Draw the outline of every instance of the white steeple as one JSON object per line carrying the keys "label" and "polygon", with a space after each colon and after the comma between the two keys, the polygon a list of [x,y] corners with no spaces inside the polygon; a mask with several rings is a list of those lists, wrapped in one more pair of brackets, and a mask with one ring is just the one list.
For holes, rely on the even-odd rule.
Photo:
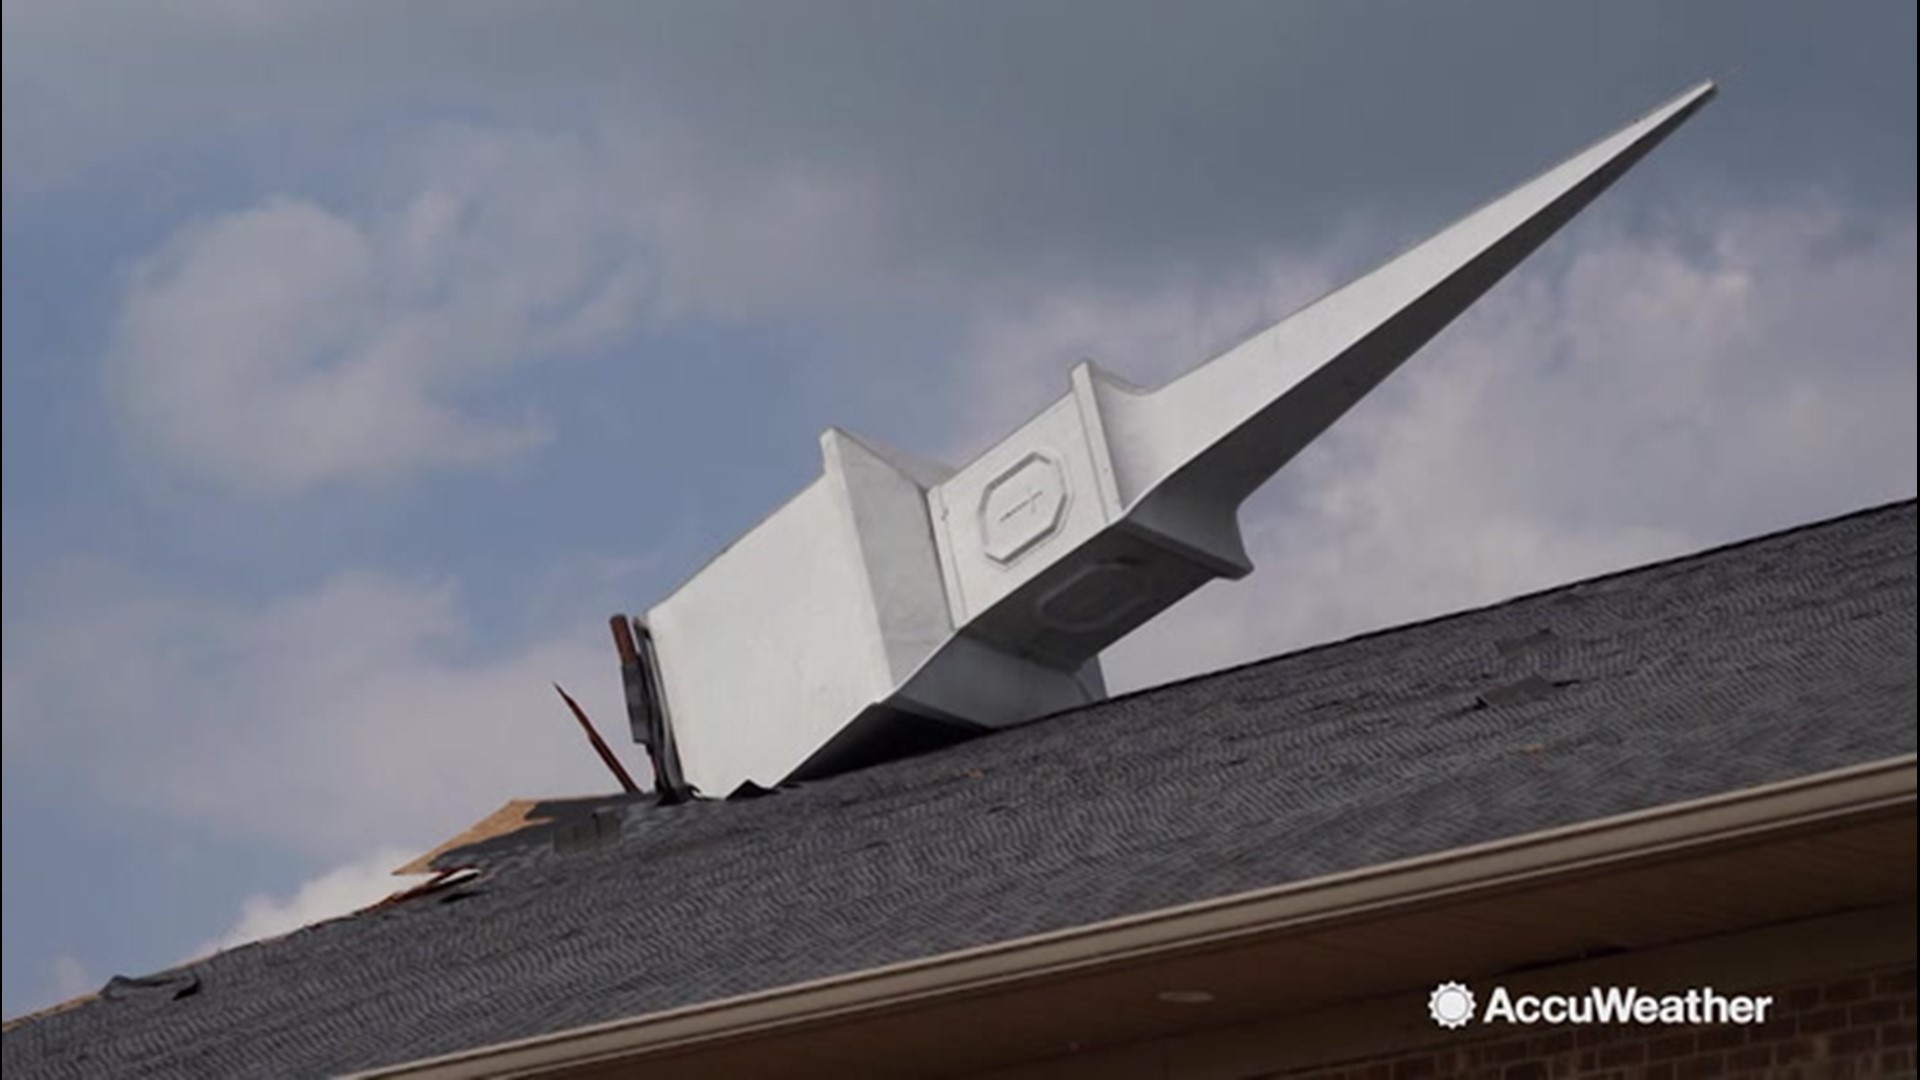
{"label": "white steeple", "polygon": [[1214,577],[1238,578],[1253,569],[1240,537],[1236,510],[1249,495],[1711,97],[1711,83],[1700,85],[1372,272],[1155,391],[1136,389],[1085,363],[1072,370],[1069,394],[957,471],[916,461],[833,429],[822,436],[823,474],[648,613],[668,720],[686,780],[707,796],[829,773],[1098,700],[1105,695],[1097,658],[1102,650]]}

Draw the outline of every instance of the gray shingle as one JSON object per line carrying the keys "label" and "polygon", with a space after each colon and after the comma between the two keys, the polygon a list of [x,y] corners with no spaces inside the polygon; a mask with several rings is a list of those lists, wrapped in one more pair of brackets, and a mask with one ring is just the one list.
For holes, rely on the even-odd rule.
{"label": "gray shingle", "polygon": [[[1427,853],[1912,752],[1915,746],[1915,505],[1909,501],[1683,559],[1161,687],[916,758],[746,801],[662,809],[636,803],[606,842],[560,852],[540,838],[488,844],[442,859],[483,864],[486,876],[452,901],[428,895],[192,964],[196,992],[177,997],[185,978],[127,991],[19,1026],[3,1037],[6,1076],[320,1074],[389,1063],[747,992]],[[1529,693],[1488,694],[1535,676]]]}

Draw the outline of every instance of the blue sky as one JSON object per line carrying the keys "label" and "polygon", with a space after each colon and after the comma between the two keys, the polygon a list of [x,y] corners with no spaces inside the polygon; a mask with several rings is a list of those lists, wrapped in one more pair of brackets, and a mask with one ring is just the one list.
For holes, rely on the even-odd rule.
{"label": "blue sky", "polygon": [[647,3],[345,5],[243,1],[79,4],[8,1],[4,9],[3,500],[4,526],[4,1012],[15,1013],[376,898],[391,868],[510,798],[581,793],[608,786],[546,684],[562,681],[608,729],[622,728],[605,615],[644,607],[817,472],[817,431],[831,423],[955,463],[1059,394],[1083,355],[1147,384],[1178,372],[1704,77],[1721,80],[1721,98],[1245,507],[1254,577],[1210,587],[1112,652],[1110,682],[1139,686],[1911,495],[1915,488],[1915,28],[1912,4],[1618,3]]}

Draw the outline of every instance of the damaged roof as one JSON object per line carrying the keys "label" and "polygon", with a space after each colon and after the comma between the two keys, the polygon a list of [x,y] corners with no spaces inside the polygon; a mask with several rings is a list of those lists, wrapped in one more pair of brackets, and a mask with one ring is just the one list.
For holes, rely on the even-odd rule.
{"label": "damaged roof", "polygon": [[304,1074],[363,1069],[751,992],[1417,856],[1902,755],[1916,748],[1915,503],[1907,502],[1135,694],[921,756],[744,801],[659,807],[625,796],[508,807],[512,821],[432,854],[434,868],[478,867],[477,877],[139,980],[118,980],[100,996],[14,1026],[4,1034],[4,1072],[10,1076]]}

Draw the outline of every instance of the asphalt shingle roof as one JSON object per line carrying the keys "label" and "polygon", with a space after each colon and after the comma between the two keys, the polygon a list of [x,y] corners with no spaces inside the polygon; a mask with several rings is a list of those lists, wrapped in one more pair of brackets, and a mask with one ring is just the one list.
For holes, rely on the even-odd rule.
{"label": "asphalt shingle roof", "polygon": [[442,856],[440,864],[480,863],[485,874],[465,887],[407,901],[222,954],[6,1032],[5,1075],[305,1075],[365,1068],[718,998],[1355,868],[1910,753],[1916,745],[1915,505],[1911,501],[1421,624],[1329,645],[1111,701],[929,754],[750,800],[664,808],[607,799],[625,814],[597,845],[530,832]]}

